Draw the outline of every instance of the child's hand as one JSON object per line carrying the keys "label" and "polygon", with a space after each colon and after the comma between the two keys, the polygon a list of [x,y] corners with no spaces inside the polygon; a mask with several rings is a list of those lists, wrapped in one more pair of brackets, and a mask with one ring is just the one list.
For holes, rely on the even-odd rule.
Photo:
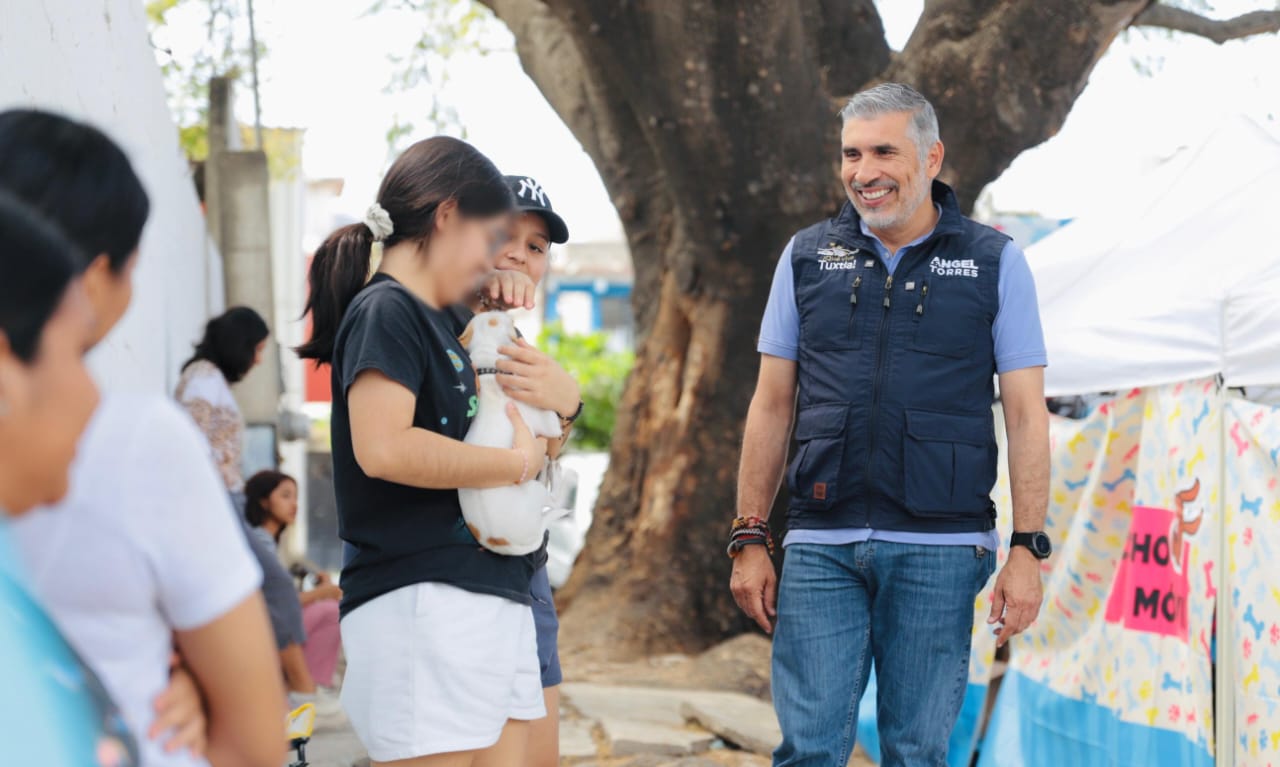
{"label": "child's hand", "polygon": [[499,347],[499,353],[505,356],[497,361],[496,367],[502,374],[497,377],[498,382],[509,397],[537,408],[552,411],[563,417],[571,417],[577,410],[580,399],[580,389],[577,381],[552,358],[521,338],[515,344]]}
{"label": "child's hand", "polygon": [[164,749],[166,753],[174,753],[184,748],[197,756],[203,756],[207,746],[207,723],[202,696],[193,676],[179,663],[171,670],[169,686],[154,701],[156,717],[148,732],[148,736],[153,740],[164,739]]}
{"label": "child's hand", "polygon": [[479,290],[481,301],[485,308],[512,309],[518,308],[533,309],[535,305],[536,286],[528,275],[515,270],[494,270],[485,277]]}

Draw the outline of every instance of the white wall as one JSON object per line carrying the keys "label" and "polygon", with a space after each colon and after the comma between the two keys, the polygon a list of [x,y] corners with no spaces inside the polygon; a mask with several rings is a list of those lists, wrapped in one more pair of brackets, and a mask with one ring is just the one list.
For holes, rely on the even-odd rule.
{"label": "white wall", "polygon": [[91,358],[96,376],[105,387],[171,392],[179,366],[190,353],[207,317],[223,308],[220,285],[211,285],[211,275],[221,275],[221,265],[207,244],[204,220],[167,105],[160,75],[147,34],[142,0],[0,0],[0,109],[26,105],[59,111],[96,124],[125,148],[146,186],[152,206],[135,277],[135,300],[123,321]]}

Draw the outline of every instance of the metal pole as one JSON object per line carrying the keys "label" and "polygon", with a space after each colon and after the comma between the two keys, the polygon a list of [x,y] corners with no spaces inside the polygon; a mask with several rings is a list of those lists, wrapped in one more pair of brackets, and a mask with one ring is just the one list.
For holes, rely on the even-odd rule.
{"label": "metal pole", "polygon": [[1230,555],[1229,533],[1226,516],[1227,509],[1226,466],[1227,444],[1227,408],[1228,392],[1221,377],[1217,383],[1217,395],[1219,415],[1219,472],[1218,537],[1216,615],[1216,657],[1214,687],[1215,708],[1215,764],[1221,767],[1233,767],[1236,762],[1235,686],[1236,682],[1235,655],[1236,649],[1233,621],[1232,587],[1229,569]]}
{"label": "metal pole", "polygon": [[259,89],[258,58],[258,48],[256,34],[253,4],[253,0],[247,0],[247,7],[249,30],[252,89],[254,109],[254,126],[256,145],[259,150],[263,149],[263,141]]}

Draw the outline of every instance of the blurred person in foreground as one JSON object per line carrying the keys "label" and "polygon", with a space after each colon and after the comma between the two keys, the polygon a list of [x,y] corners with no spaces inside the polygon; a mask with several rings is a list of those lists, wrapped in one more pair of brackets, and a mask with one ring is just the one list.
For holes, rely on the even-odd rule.
{"label": "blurred person in foreground", "polygon": [[29,765],[122,767],[138,765],[137,743],[92,669],[85,665],[33,592],[10,541],[12,524],[39,504],[59,501],[67,493],[69,468],[79,439],[97,403],[99,395],[81,359],[92,338],[93,317],[82,283],[75,281],[77,269],[75,247],[38,213],[0,190],[0,680],[0,763]]}
{"label": "blurred person in foreground", "polygon": [[[784,740],[774,753],[774,765],[844,765],[854,745],[852,727],[873,662],[877,673],[877,719],[885,767],[941,767],[966,688],[976,596],[991,576],[999,547],[990,492],[995,482],[998,454],[993,423],[994,377],[998,375],[1008,437],[1014,532],[1008,561],[996,579],[990,618],[1001,646],[1032,623],[1041,607],[1041,561],[1051,553],[1044,525],[1048,498],[1049,452],[1043,378],[1046,357],[1031,273],[1020,250],[1006,236],[962,216],[953,190],[937,180],[944,154],[933,106],[911,87],[888,82],[853,96],[843,111],[841,179],[849,200],[837,217],[797,232],[779,259],[759,338],[760,370],[746,425],[738,485],[738,513],[730,537],[733,595],[742,609],[773,637],[772,691]],[[767,518],[782,477],[794,414],[798,449],[787,477],[790,492],[782,583],[776,583]]]}
{"label": "blurred person in foreground", "polygon": [[[31,514],[14,528],[30,573],[32,587],[114,697],[142,749],[142,763],[149,766],[244,765],[277,767],[283,756],[283,694],[270,647],[269,629],[258,587],[260,577],[199,433],[180,409],[164,396],[107,392],[81,440],[68,495],[59,505]],[[139,260],[138,246],[149,209],[148,197],[123,151],[94,127],[41,111],[19,110],[0,114],[0,188],[16,194],[56,223],[78,248],[77,262],[93,323],[85,348],[100,343],[126,312],[132,297],[132,277]],[[199,687],[197,696],[172,687],[189,672]],[[175,677],[172,662],[176,648],[181,669]]]}

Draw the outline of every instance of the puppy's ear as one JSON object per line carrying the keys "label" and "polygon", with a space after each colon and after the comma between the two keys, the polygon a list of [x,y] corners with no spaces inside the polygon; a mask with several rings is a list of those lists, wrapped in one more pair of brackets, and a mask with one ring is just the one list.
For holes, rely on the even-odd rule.
{"label": "puppy's ear", "polygon": [[459,336],[459,340],[463,347],[465,349],[469,350],[474,333],[475,319],[473,318],[471,322],[469,322],[463,333]]}

